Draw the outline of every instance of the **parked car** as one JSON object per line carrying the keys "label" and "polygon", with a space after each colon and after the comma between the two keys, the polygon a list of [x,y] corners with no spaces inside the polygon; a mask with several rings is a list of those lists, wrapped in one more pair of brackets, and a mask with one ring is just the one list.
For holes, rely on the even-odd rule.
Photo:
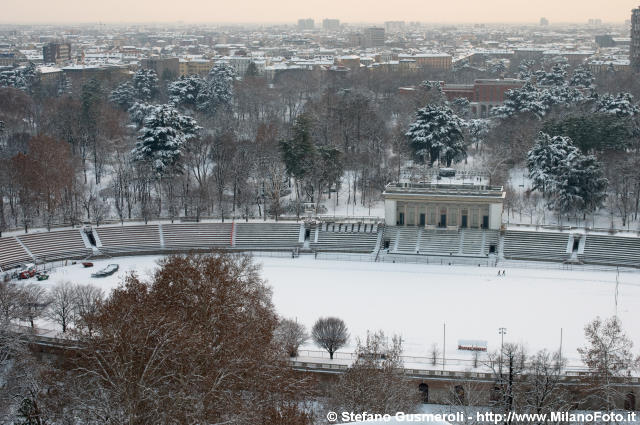
{"label": "parked car", "polygon": [[31,263],[28,263],[23,266],[18,272],[18,278],[21,279],[28,279],[35,276],[36,274],[36,268],[35,264]]}
{"label": "parked car", "polygon": [[101,277],[106,277],[111,275],[118,271],[120,265],[116,264],[109,264],[108,266],[103,269],[90,275],[95,278]]}

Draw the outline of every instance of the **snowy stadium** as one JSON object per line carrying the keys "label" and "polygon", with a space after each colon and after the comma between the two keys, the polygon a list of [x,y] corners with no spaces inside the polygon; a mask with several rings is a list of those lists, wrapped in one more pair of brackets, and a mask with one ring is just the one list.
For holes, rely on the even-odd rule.
{"label": "snowy stadium", "polygon": [[[384,217],[341,218],[311,217],[297,221],[230,221],[122,223],[6,234],[0,239],[0,265],[9,279],[25,264],[32,263],[49,278],[37,283],[46,289],[61,281],[97,285],[109,293],[129,272],[150,278],[164,254],[221,251],[247,253],[254,257],[272,290],[275,308],[282,317],[292,317],[309,329],[320,316],[341,317],[348,325],[352,339],[332,358],[308,341],[290,361],[296,370],[329,375],[346,369],[354,360],[355,341],[372,329],[382,329],[387,335],[400,334],[404,340],[403,366],[421,385],[425,401],[438,400],[444,393],[447,379],[471,379],[490,383],[493,365],[487,363],[487,354],[499,350],[504,339],[521,345],[529,352],[559,350],[568,361],[564,373],[571,380],[587,372],[576,349],[584,344],[583,327],[595,317],[619,316],[632,340],[640,339],[640,271],[640,242],[637,235],[571,228],[507,226],[501,221],[503,189],[488,186],[479,179],[477,184],[457,185],[449,179],[437,185],[414,184],[388,185],[385,192]],[[54,324],[39,318],[36,329],[43,342],[62,339]],[[117,263],[117,272],[98,279],[92,273]],[[441,347],[437,359],[432,355],[433,346]],[[630,385],[640,386],[640,379],[633,377]]]}

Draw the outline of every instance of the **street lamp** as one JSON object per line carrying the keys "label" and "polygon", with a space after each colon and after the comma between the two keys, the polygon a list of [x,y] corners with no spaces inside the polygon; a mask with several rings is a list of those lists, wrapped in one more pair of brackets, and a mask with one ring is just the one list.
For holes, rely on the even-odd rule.
{"label": "street lamp", "polygon": [[507,330],[504,326],[499,328],[499,333],[501,336],[501,348],[499,360],[499,371],[501,377],[502,375],[502,361],[504,342],[504,336],[507,332]]}

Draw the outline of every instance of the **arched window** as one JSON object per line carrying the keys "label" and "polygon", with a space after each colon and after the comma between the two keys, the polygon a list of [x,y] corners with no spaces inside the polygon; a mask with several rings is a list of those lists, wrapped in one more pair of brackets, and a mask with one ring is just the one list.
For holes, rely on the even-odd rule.
{"label": "arched window", "polygon": [[418,388],[420,392],[421,396],[422,403],[426,403],[425,404],[429,402],[429,388],[428,384],[424,383],[420,383]]}
{"label": "arched window", "polygon": [[625,410],[635,411],[636,409],[636,404],[635,395],[633,391],[631,391],[626,395],[624,405]]}

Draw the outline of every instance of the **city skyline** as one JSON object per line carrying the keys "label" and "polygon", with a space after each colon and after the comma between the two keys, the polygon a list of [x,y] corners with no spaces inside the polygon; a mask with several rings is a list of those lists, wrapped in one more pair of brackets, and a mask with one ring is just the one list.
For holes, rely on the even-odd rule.
{"label": "city skyline", "polygon": [[335,18],[347,23],[380,23],[391,20],[419,21],[429,23],[538,23],[541,16],[546,18],[552,23],[586,23],[588,19],[601,19],[603,23],[621,23],[629,19],[631,9],[638,6],[638,0],[614,0],[607,3],[608,8],[602,8],[602,2],[584,2],[576,0],[561,2],[542,0],[534,3],[521,1],[489,0],[481,3],[468,0],[460,0],[456,2],[444,2],[405,0],[373,5],[363,0],[344,2],[336,0],[310,1],[303,4],[285,0],[266,2],[251,0],[236,3],[215,1],[189,0],[180,3],[166,2],[160,3],[144,0],[133,3],[122,0],[114,0],[110,2],[84,2],[80,0],[62,0],[57,2],[6,0],[3,15],[0,19],[2,24],[57,23],[140,23],[161,22],[255,24],[271,24],[294,23],[300,18],[313,18],[319,28],[322,18]]}

